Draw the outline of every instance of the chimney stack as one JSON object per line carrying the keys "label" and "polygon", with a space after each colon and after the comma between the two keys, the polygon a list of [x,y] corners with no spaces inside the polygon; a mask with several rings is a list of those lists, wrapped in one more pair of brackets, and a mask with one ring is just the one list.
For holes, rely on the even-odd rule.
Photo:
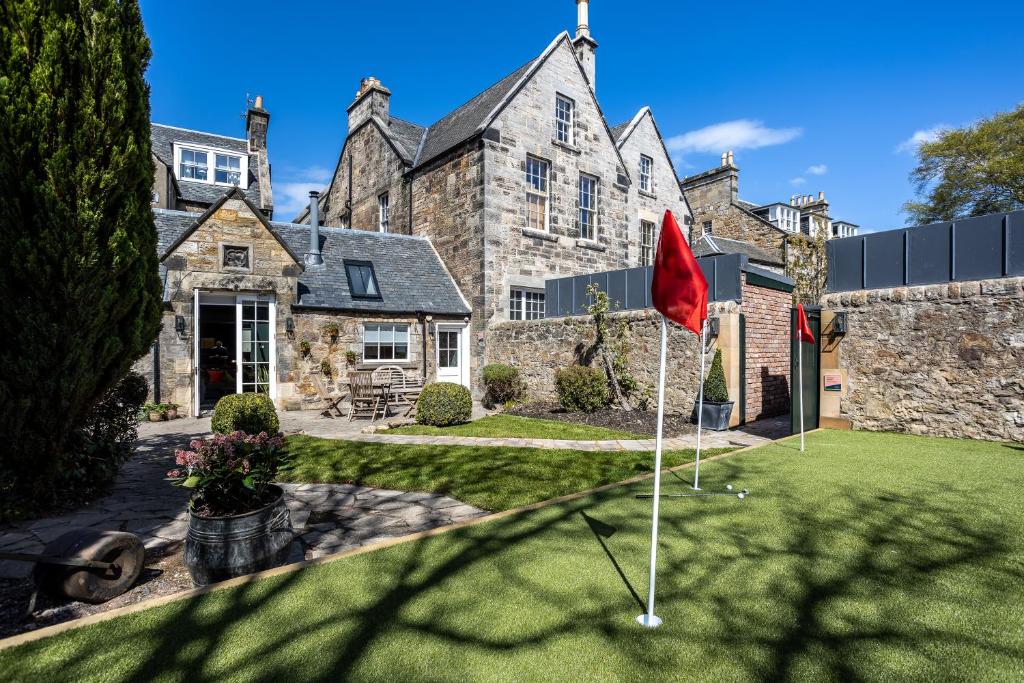
{"label": "chimney stack", "polygon": [[304,255],[304,261],[307,266],[312,266],[321,265],[324,263],[320,247],[319,214],[318,200],[319,198],[319,192],[315,191],[310,191],[309,195],[310,199],[309,209],[310,231],[309,251]]}
{"label": "chimney stack", "polygon": [[348,129],[349,133],[372,117],[376,117],[386,126],[390,126],[390,116],[389,105],[391,93],[377,78],[371,76],[361,79],[359,89],[353,102],[348,108]]}
{"label": "chimney stack", "polygon": [[578,59],[582,65],[589,81],[591,88],[596,91],[596,51],[598,44],[591,36],[589,24],[589,0],[576,0],[578,18],[576,34],[573,44]]}
{"label": "chimney stack", "polygon": [[260,209],[270,218],[273,214],[273,204],[267,138],[270,115],[263,107],[263,96],[257,95],[253,104],[248,110],[246,116],[246,134],[250,156],[255,158],[250,159],[249,167],[256,177],[259,185],[261,201]]}

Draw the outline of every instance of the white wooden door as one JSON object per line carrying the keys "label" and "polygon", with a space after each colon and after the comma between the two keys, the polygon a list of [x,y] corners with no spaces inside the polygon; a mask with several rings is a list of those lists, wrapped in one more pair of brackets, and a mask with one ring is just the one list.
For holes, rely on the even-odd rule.
{"label": "white wooden door", "polygon": [[466,333],[467,327],[463,325],[453,325],[437,324],[436,329],[436,353],[437,381],[457,383],[468,387],[468,360],[466,356]]}

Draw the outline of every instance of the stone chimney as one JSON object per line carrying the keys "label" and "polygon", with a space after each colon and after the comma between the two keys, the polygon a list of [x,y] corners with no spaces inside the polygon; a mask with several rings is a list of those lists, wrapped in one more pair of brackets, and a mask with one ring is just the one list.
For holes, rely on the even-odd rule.
{"label": "stone chimney", "polygon": [[591,37],[589,23],[589,0],[576,0],[578,20],[576,34],[573,44],[578,59],[582,65],[589,81],[592,89],[596,91],[596,50],[598,46],[597,42]]}
{"label": "stone chimney", "polygon": [[246,120],[246,131],[250,158],[249,169],[256,177],[256,181],[259,185],[261,210],[270,218],[273,214],[273,203],[267,137],[270,115],[263,107],[263,97],[257,95],[253,104],[247,111]]}
{"label": "stone chimney", "polygon": [[349,133],[372,117],[377,117],[386,125],[390,124],[389,104],[391,93],[377,78],[370,76],[361,80],[359,90],[356,95],[354,102],[348,107],[348,129]]}

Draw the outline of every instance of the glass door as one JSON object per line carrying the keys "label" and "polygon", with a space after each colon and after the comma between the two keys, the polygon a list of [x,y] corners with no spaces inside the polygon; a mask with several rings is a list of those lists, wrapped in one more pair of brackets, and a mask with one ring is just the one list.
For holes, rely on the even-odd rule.
{"label": "glass door", "polygon": [[238,297],[236,306],[238,343],[238,358],[237,389],[238,393],[255,392],[265,393],[274,398],[275,390],[275,344],[274,333],[275,305],[272,298],[265,296],[243,295]]}

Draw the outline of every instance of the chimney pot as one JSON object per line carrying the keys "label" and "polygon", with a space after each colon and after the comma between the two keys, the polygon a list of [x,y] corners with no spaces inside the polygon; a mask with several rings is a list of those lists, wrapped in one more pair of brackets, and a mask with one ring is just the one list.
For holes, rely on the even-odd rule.
{"label": "chimney pot", "polygon": [[729,149],[728,154],[728,163],[730,166],[734,166],[734,158],[733,151]]}
{"label": "chimney pot", "polygon": [[727,162],[727,152],[723,152],[721,155],[721,166],[726,166]]}
{"label": "chimney pot", "polygon": [[255,99],[254,108],[257,109],[263,109],[263,98],[261,95],[257,95]]}
{"label": "chimney pot", "polygon": [[819,191],[818,198],[819,201],[824,201],[825,197],[825,195],[823,191]]}
{"label": "chimney pot", "polygon": [[310,231],[310,237],[309,250],[304,256],[304,261],[306,265],[321,265],[324,263],[320,247],[319,216],[319,209],[318,205],[319,191],[310,191],[309,195],[310,199],[309,209]]}

